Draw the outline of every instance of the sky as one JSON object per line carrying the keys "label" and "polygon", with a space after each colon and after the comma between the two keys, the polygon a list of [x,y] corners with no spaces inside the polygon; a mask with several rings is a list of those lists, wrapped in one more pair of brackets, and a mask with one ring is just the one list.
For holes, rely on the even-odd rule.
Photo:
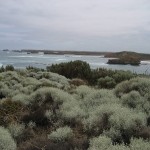
{"label": "sky", "polygon": [[68,50],[101,51],[122,51],[126,50],[128,51],[145,52],[150,53],[150,0],[0,0],[0,49],[39,49],[62,50]]}

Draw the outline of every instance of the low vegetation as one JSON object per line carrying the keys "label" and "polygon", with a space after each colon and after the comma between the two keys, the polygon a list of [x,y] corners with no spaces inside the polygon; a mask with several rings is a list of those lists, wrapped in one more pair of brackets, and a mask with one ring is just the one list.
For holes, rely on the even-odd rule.
{"label": "low vegetation", "polygon": [[86,62],[76,61],[75,62],[63,63],[47,67],[47,70],[32,67],[28,67],[23,70],[13,69],[12,71],[13,66],[3,67],[0,70],[0,149],[5,150],[86,150],[146,150],[150,149],[150,77],[134,74],[130,72],[108,70],[100,68],[98,69],[92,70]]}

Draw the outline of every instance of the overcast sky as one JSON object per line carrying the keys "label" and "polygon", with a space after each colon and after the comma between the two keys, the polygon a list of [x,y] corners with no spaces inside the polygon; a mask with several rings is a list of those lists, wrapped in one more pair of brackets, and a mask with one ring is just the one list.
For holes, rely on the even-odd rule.
{"label": "overcast sky", "polygon": [[80,50],[103,51],[118,51],[127,50],[141,52],[146,52],[150,53],[150,0],[0,0],[0,49],[25,49],[29,48],[34,49],[43,49],[66,50]]}

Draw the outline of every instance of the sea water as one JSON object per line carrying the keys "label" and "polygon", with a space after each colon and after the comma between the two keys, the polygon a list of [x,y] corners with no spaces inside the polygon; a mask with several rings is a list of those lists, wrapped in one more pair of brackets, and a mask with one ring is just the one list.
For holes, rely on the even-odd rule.
{"label": "sea water", "polygon": [[150,74],[150,61],[142,61],[140,65],[139,66],[123,65],[111,65],[107,64],[107,62],[109,58],[105,58],[102,56],[98,56],[80,55],[56,55],[45,55],[41,53],[37,54],[29,54],[21,52],[17,52],[9,51],[8,52],[4,51],[0,51],[0,66],[12,65],[16,68],[25,68],[28,66],[32,66],[42,68],[46,68],[46,66],[54,64],[58,64],[62,62],[67,62],[71,61],[78,60],[86,61],[90,65],[92,69],[100,68],[104,68],[116,70],[128,70],[141,74]]}

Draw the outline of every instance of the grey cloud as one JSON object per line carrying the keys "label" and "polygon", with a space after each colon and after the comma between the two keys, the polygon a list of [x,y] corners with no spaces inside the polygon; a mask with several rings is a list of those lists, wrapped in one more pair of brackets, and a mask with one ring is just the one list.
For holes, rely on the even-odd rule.
{"label": "grey cloud", "polygon": [[146,33],[150,33],[150,1],[146,0],[104,0],[75,0],[29,0],[6,0],[4,1],[0,1],[0,49],[5,48],[9,45],[10,48],[28,48],[63,49],[88,50],[119,50],[126,49],[138,51],[143,50],[148,51],[150,47],[148,43],[149,38]]}

